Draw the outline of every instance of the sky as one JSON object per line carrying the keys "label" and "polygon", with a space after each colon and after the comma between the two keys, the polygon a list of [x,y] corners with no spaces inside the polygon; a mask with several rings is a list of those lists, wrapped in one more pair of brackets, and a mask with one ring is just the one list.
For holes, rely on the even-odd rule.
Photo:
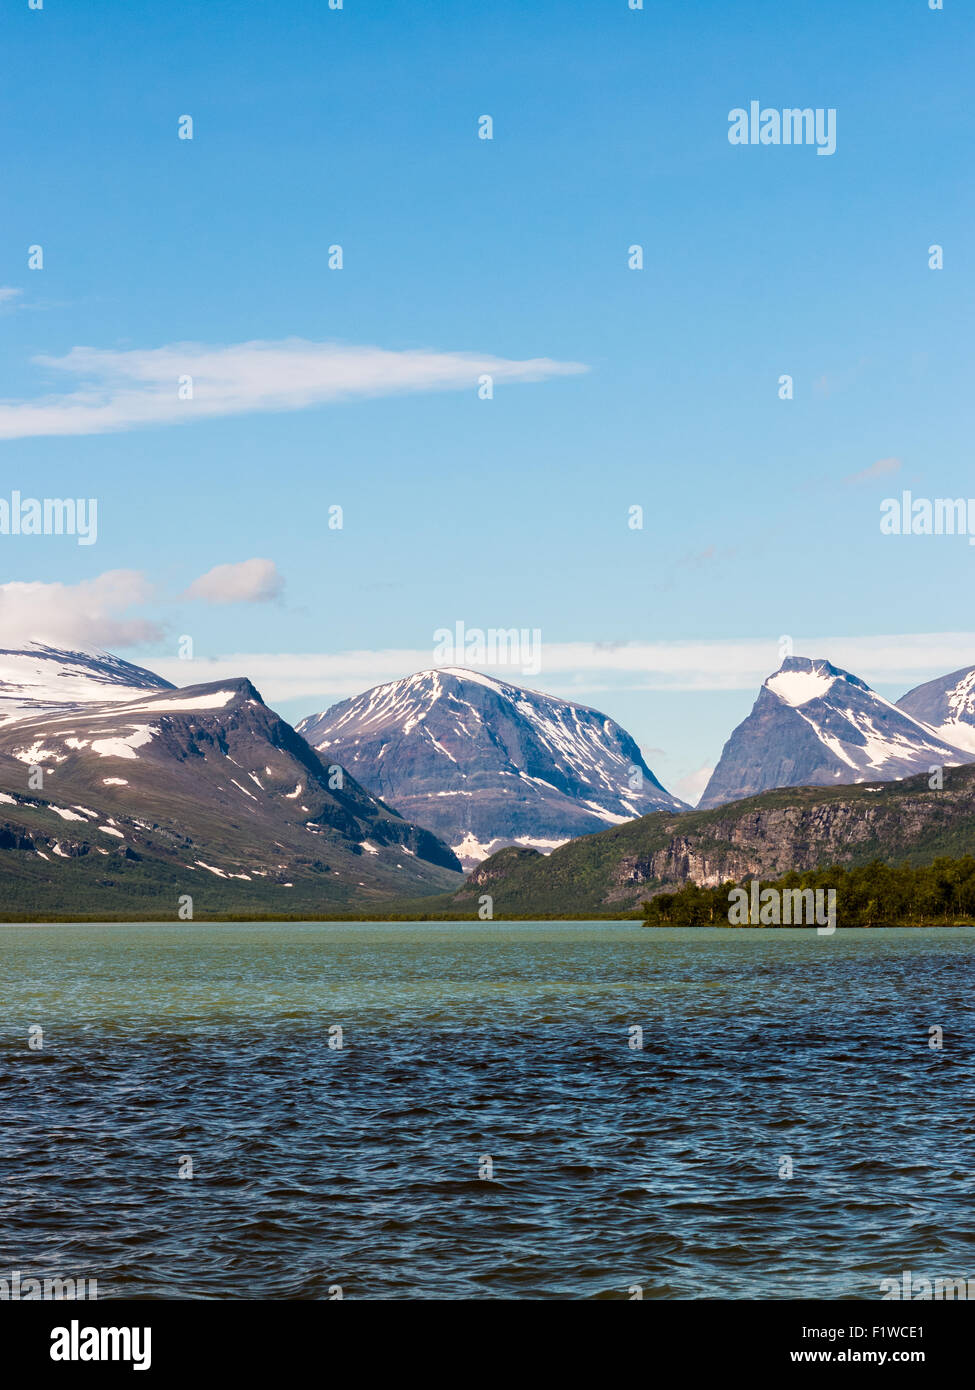
{"label": "sky", "polygon": [[[0,534],[0,635],[102,645],[184,684],[242,673],[289,720],[434,663],[438,629],[518,629],[541,634],[539,662],[480,669],[600,708],[632,732],[663,783],[691,801],[784,650],[833,660],[893,699],[922,681],[975,662],[974,551],[965,535],[882,534],[884,498],[972,496],[972,9],[957,0],[826,0],[813,4],[601,0],[420,4],[412,0],[294,0],[286,6],[105,0],[95,8],[21,2],[4,7],[3,203],[0,249],[0,503],[20,497],[97,499],[97,536]],[[835,111],[835,146],[730,143],[730,112],[750,105]]]}

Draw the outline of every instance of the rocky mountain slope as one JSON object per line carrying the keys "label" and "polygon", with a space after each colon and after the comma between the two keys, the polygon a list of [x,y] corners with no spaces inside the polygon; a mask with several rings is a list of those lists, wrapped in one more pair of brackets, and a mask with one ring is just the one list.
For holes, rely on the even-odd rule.
{"label": "rocky mountain slope", "polygon": [[964,668],[916,687],[897,701],[897,708],[909,716],[930,726],[938,737],[975,758],[975,667]]}
{"label": "rocky mountain slope", "polygon": [[778,787],[832,785],[909,777],[934,765],[950,766],[971,760],[975,755],[960,750],[908,710],[891,704],[859,679],[823,660],[791,657],[764,682],[751,713],[732,733],[699,803],[701,810]]}
{"label": "rocky mountain slope", "polygon": [[468,868],[502,846],[515,843],[549,851],[562,842],[659,809],[678,810],[685,805],[662,788],[628,733],[603,713],[471,671],[445,668],[426,671],[370,690],[299,722],[297,728],[327,763],[345,766],[360,782],[409,819],[426,826],[447,842]]}
{"label": "rocky mountain slope", "polygon": [[437,891],[458,884],[460,865],[444,844],[381,803],[348,774],[329,773],[307,742],[265,705],[249,681],[242,679],[180,689],[164,688],[127,699],[44,708],[0,725],[0,873],[4,886],[3,915],[124,915],[176,917],[178,896],[192,895],[195,915],[337,913],[343,904]]}
{"label": "rocky mountain slope", "polygon": [[773,878],[786,872],[839,863],[855,865],[878,859],[891,863],[927,864],[940,855],[975,854],[975,765],[945,770],[942,789],[931,788],[926,773],[903,781],[823,788],[781,789],[713,809],[679,814],[658,813],[567,844],[545,858],[529,849],[506,848],[481,864],[458,891],[425,906],[431,914],[476,916],[480,896],[492,896],[495,917],[607,916],[635,910],[644,898],[691,881],[707,886],[750,877]]}

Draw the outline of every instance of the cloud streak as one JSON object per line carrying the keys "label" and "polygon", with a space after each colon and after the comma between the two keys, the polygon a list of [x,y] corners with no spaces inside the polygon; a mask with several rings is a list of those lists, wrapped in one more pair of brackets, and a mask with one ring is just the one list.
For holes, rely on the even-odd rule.
{"label": "cloud streak", "polygon": [[886,457],[878,460],[868,467],[843,479],[844,484],[850,485],[873,481],[899,471],[901,467],[901,459],[894,457]]}
{"label": "cloud streak", "polygon": [[496,385],[539,381],[588,371],[584,364],[541,358],[512,360],[484,354],[416,349],[398,351],[293,338],[276,342],[256,341],[227,346],[211,346],[190,342],[156,348],[118,351],[79,346],[62,356],[42,356],[32,359],[49,373],[73,379],[76,385],[62,393],[0,402],[0,439],[90,435],[251,413],[304,410],[332,402],[446,390],[475,390],[480,376],[490,375]]}
{"label": "cloud streak", "polygon": [[[616,692],[757,691],[762,681],[781,664],[777,639],[606,644],[588,642],[542,643],[540,674],[524,677],[517,666],[476,667],[499,678],[586,703]],[[436,665],[432,647],[317,653],[236,653],[211,659],[144,661],[175,684],[199,683],[247,674],[270,702],[321,696],[337,700]],[[907,688],[975,661],[975,632],[794,640],[795,654],[828,659],[873,684]]]}

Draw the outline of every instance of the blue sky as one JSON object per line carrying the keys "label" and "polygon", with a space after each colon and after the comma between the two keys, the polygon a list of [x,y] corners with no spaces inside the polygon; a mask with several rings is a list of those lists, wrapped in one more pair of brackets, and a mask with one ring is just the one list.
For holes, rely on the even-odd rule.
{"label": "blue sky", "polygon": [[[541,629],[542,671],[523,682],[600,706],[634,733],[661,779],[687,796],[778,660],[779,637],[845,665],[889,695],[975,659],[970,613],[975,554],[963,536],[881,536],[879,501],[908,487],[924,497],[972,496],[972,12],[958,0],[786,5],[604,1],[424,5],[397,0],[277,5],[102,3],[95,10],[24,3],[4,13],[4,215],[0,251],[0,443],[5,465],[0,496],[98,497],[98,543],[79,547],[70,536],[0,536],[7,630],[56,611],[121,651],[185,683],[246,665],[268,699],[291,719],[431,661],[434,630],[454,624]],[[768,107],[835,107],[837,150],[728,144],[728,112],[755,99]],[[180,597],[206,571],[258,557],[272,561],[281,589],[265,601],[216,602]],[[337,399],[328,384],[297,400],[292,379],[320,344],[338,344],[358,387]],[[179,362],[203,375],[230,362],[225,413],[173,399]],[[362,347],[399,355],[409,389],[390,394],[362,375]],[[492,401],[477,398],[478,363],[544,363],[500,370]],[[145,421],[129,418],[134,373],[145,384]],[[196,661],[176,666],[177,637],[192,634]],[[263,360],[239,344],[292,343]],[[26,269],[30,245],[44,246],[44,270]],[[645,269],[628,270],[627,248],[644,246]],[[103,413],[89,427],[75,422],[93,399]],[[944,270],[927,268],[932,243],[944,245]],[[476,138],[480,115],[493,116],[494,140]],[[794,400],[778,399],[778,377],[794,377]],[[343,530],[327,529],[328,506],[343,507]],[[182,115],[193,116],[194,140],[176,138]],[[644,507],[644,529],[627,527],[631,505]],[[343,246],[343,269],[327,268],[332,244]],[[93,583],[119,569],[131,580]]]}

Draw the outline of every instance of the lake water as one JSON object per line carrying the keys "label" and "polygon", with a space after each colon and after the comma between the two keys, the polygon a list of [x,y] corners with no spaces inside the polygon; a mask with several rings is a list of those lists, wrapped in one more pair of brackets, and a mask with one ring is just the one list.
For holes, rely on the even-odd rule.
{"label": "lake water", "polygon": [[[454,924],[57,925],[0,927],[0,1274],[97,1278],[100,1296],[326,1298],[335,1285],[349,1298],[624,1297],[638,1284],[647,1298],[877,1298],[882,1278],[975,1276],[975,932],[931,931],[647,930],[634,923]],[[43,1028],[43,1049],[27,1046],[31,1026]],[[930,1027],[944,1028],[942,1048],[929,1046]],[[642,1028],[642,1050],[629,1047],[631,1027]],[[342,1048],[328,1046],[332,1026],[342,1027]]]}

